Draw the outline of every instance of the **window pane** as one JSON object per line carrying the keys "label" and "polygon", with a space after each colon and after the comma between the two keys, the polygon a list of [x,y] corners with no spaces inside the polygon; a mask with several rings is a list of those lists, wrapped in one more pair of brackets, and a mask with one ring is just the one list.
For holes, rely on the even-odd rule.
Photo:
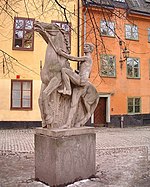
{"label": "window pane", "polygon": [[139,113],[140,111],[140,106],[135,106],[135,113]]}
{"label": "window pane", "polygon": [[25,99],[30,99],[30,91],[23,91],[22,98]]}
{"label": "window pane", "polygon": [[65,31],[69,32],[70,28],[69,29],[69,25],[65,24],[62,24],[62,27]]}
{"label": "window pane", "polygon": [[138,31],[137,26],[133,26],[132,29],[133,32],[136,33]]}
{"label": "window pane", "polygon": [[22,39],[15,39],[15,47],[20,48],[18,47],[22,47]]}
{"label": "window pane", "polygon": [[133,113],[133,106],[128,106],[128,113]]}
{"label": "window pane", "polygon": [[140,98],[135,98],[135,105],[140,106]]}
{"label": "window pane", "polygon": [[30,104],[30,100],[26,99],[23,99],[22,102],[22,107],[25,108],[30,108],[31,107]]}
{"label": "window pane", "polygon": [[136,67],[136,69],[134,69],[134,77],[137,77],[138,79],[139,75],[139,71]]}
{"label": "window pane", "polygon": [[24,44],[24,48],[32,48],[32,41],[25,41]]}
{"label": "window pane", "polygon": [[17,30],[15,32],[15,38],[23,38],[23,31]]}
{"label": "window pane", "polygon": [[130,32],[131,34],[131,26],[130,25],[126,25],[125,28],[126,28],[126,32]]}
{"label": "window pane", "polygon": [[132,38],[134,39],[138,39],[138,33],[133,33]]}
{"label": "window pane", "polygon": [[13,90],[21,90],[21,82],[13,82]]}
{"label": "window pane", "polygon": [[58,22],[54,23],[59,26],[60,27],[61,27],[61,23],[56,23]]}
{"label": "window pane", "polygon": [[21,91],[13,91],[12,96],[13,99],[21,99]]}
{"label": "window pane", "polygon": [[21,107],[21,100],[13,99],[12,102],[12,107],[19,108]]}
{"label": "window pane", "polygon": [[23,82],[23,90],[31,90],[31,82]]}
{"label": "window pane", "polygon": [[126,32],[126,38],[130,39],[131,37],[132,39],[132,36],[130,32]]}
{"label": "window pane", "polygon": [[30,104],[30,100],[24,99],[22,101],[22,107],[26,108],[30,108],[31,107]]}
{"label": "window pane", "polygon": [[133,98],[128,98],[128,105],[133,106]]}
{"label": "window pane", "polygon": [[16,19],[15,28],[18,29],[23,29],[24,25],[24,20],[20,19]]}
{"label": "window pane", "polygon": [[25,20],[25,29],[26,29],[30,30],[33,29],[33,21],[31,20]]}

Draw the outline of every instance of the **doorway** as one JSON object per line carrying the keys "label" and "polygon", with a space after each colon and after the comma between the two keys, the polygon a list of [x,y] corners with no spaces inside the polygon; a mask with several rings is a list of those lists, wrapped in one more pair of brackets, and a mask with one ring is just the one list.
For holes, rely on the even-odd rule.
{"label": "doorway", "polygon": [[97,127],[101,127],[105,125],[106,123],[106,106],[107,98],[105,97],[100,97],[99,101],[94,113],[94,126]]}

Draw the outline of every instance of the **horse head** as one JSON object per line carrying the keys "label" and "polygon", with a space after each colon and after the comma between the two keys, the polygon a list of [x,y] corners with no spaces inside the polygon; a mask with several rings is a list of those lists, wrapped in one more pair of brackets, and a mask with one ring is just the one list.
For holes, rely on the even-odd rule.
{"label": "horse head", "polygon": [[48,45],[49,39],[49,37],[54,36],[61,35],[62,39],[63,37],[63,42],[65,43],[66,47],[66,52],[70,53],[70,46],[68,34],[64,29],[60,27],[56,24],[52,23],[47,23],[36,21],[34,23],[34,30],[40,34],[46,42]]}

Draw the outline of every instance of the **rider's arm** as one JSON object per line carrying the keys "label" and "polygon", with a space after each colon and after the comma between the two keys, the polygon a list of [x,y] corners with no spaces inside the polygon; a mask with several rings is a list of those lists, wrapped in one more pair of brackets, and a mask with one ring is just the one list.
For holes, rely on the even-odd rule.
{"label": "rider's arm", "polygon": [[62,56],[72,61],[81,61],[79,62],[84,61],[85,61],[86,56],[85,58],[85,56],[79,57],[75,57],[70,55],[66,53],[60,49],[57,53]]}

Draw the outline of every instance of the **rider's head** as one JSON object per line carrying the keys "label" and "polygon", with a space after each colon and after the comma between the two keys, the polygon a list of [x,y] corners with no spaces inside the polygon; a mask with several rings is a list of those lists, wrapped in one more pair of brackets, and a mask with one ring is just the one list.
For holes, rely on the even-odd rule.
{"label": "rider's head", "polygon": [[94,49],[94,45],[91,43],[87,43],[85,44],[84,45],[84,51],[85,53],[89,52],[92,53]]}

